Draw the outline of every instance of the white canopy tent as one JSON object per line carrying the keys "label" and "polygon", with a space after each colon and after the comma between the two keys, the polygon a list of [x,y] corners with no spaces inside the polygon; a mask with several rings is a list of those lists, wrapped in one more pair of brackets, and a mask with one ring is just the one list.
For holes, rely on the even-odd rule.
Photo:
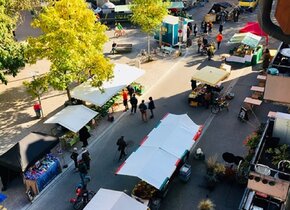
{"label": "white canopy tent", "polygon": [[84,210],[147,210],[148,208],[147,206],[139,202],[133,198],[122,192],[118,191],[110,190],[101,188],[85,207]]}
{"label": "white canopy tent", "polygon": [[91,86],[90,81],[88,81],[78,86],[71,91],[71,96],[74,98],[88,102],[93,104],[97,106],[101,106],[105,104],[108,100],[118,93],[118,92],[137,79],[145,73],[144,71],[138,68],[130,66],[126,64],[115,64],[114,71],[114,78],[110,81],[105,82],[103,85],[104,92],[100,91],[99,88]]}
{"label": "white canopy tent", "polygon": [[71,106],[68,106],[44,122],[45,123],[47,124],[52,123],[57,123],[70,130],[76,133],[77,132],[84,126],[93,118],[98,114],[98,113],[90,109],[83,105],[75,105]]}
{"label": "white canopy tent", "polygon": [[148,146],[160,148],[174,155],[179,158],[183,157],[186,151],[188,151],[192,148],[195,143],[195,139],[194,138],[197,133],[200,127],[190,119],[187,114],[180,115],[168,114],[161,122],[158,127],[152,130],[149,134],[147,138],[143,143],[142,146]]}
{"label": "white canopy tent", "polygon": [[138,177],[158,189],[162,189],[162,188],[167,182],[174,172],[179,161],[179,158],[159,148],[154,147],[140,146],[138,150],[132,153],[124,163],[117,171],[116,174],[134,176]]}

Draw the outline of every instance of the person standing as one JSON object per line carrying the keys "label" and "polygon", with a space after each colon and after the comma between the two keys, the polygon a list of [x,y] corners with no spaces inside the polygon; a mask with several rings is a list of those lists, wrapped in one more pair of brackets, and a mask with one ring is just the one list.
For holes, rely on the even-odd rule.
{"label": "person standing", "polygon": [[148,109],[150,110],[151,114],[150,119],[154,118],[153,108],[154,109],[155,109],[155,105],[152,97],[149,97]]}
{"label": "person standing", "polygon": [[124,136],[121,136],[117,141],[117,143],[116,143],[118,146],[118,151],[120,151],[119,162],[122,158],[122,157],[127,155],[125,152],[125,150],[127,146],[127,144],[125,140],[124,141]]}
{"label": "person standing", "polygon": [[124,111],[125,113],[128,109],[128,95],[127,90],[126,92],[124,88],[122,91],[123,103],[124,107],[125,107]]}
{"label": "person standing", "polygon": [[33,106],[33,108],[35,112],[36,116],[38,119],[41,118],[42,113],[42,109],[40,103],[36,102],[35,102]]}
{"label": "person standing", "polygon": [[113,54],[117,53],[116,48],[117,45],[114,41],[112,44],[112,49],[110,53]]}
{"label": "person standing", "polygon": [[130,100],[131,106],[131,114],[135,113],[133,114],[137,113],[136,112],[138,101],[138,100],[135,95],[136,94],[133,94]]}
{"label": "person standing", "polygon": [[87,127],[85,125],[79,132],[79,138],[80,140],[83,144],[82,148],[83,147],[87,147],[88,145],[88,141],[87,141],[91,136],[89,132]]}
{"label": "person standing", "polygon": [[193,90],[197,87],[196,80],[191,79],[191,86],[192,90]]}
{"label": "person standing", "polygon": [[269,66],[271,57],[270,54],[270,52],[268,48],[266,48],[263,53],[262,59],[263,57],[262,65],[262,69],[263,67],[264,72],[266,72]]}
{"label": "person standing", "polygon": [[73,151],[70,157],[74,162],[75,168],[76,171],[78,168],[78,160],[77,159],[79,154],[78,154],[76,146],[74,149],[73,147]]}
{"label": "person standing", "polygon": [[88,172],[87,167],[84,161],[84,160],[81,159],[78,164],[78,168],[81,180],[83,186],[85,186],[85,177],[87,176]]}
{"label": "person standing", "polygon": [[223,24],[220,24],[219,27],[219,33],[222,34],[223,30]]}
{"label": "person standing", "polygon": [[208,32],[212,32],[212,29],[213,25],[210,21],[208,24]]}
{"label": "person standing", "polygon": [[139,108],[139,109],[141,113],[142,120],[145,122],[147,121],[147,107],[144,100],[142,100],[142,101],[138,108]]}
{"label": "person standing", "polygon": [[203,31],[204,34],[207,34],[208,32],[208,25],[209,24],[205,23]]}
{"label": "person standing", "polygon": [[198,32],[197,24],[195,23],[193,28],[193,32],[195,37],[197,36],[197,30]]}
{"label": "person standing", "polygon": [[202,43],[203,43],[202,37],[199,37],[197,41],[198,51],[199,54],[200,52]]}
{"label": "person standing", "polygon": [[82,155],[81,153],[82,159],[86,165],[88,171],[89,169],[90,171],[90,162],[91,160],[89,151],[85,148],[82,148]]}
{"label": "person standing", "polygon": [[127,88],[130,99],[131,99],[134,92],[135,92],[134,88],[130,85],[128,85]]}
{"label": "person standing", "polygon": [[221,42],[223,39],[223,37],[221,33],[220,33],[216,36],[217,48],[218,50],[220,47]]}

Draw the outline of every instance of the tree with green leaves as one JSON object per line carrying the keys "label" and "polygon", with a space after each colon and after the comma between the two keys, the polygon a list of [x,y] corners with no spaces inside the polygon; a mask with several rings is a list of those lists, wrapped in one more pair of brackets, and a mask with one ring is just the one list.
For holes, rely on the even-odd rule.
{"label": "tree with green leaves", "polygon": [[167,1],[159,0],[133,0],[132,3],[131,9],[133,14],[131,18],[131,21],[135,24],[139,25],[140,26],[142,31],[146,33],[147,33],[148,45],[148,53],[150,56],[150,38],[156,31],[160,29],[163,20],[166,15],[168,15],[168,9],[169,4]]}
{"label": "tree with green leaves", "polygon": [[105,34],[106,26],[96,22],[95,15],[88,7],[84,0],[54,0],[47,5],[36,17],[32,24],[33,26],[41,29],[43,34],[38,37],[28,39],[28,45],[26,53],[29,63],[34,63],[39,59],[45,58],[51,61],[51,65],[50,70],[47,75],[49,84],[56,90],[66,90],[69,100],[70,96],[69,86],[74,82],[81,83],[91,78],[92,86],[101,87],[104,81],[112,78],[113,70],[113,65],[103,54],[103,46],[108,39]]}

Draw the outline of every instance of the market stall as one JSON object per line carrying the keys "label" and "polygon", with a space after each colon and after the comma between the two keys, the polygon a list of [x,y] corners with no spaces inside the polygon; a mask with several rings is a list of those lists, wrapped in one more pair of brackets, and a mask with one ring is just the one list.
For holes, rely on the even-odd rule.
{"label": "market stall", "polygon": [[268,34],[265,33],[261,28],[258,22],[247,22],[245,26],[241,29],[240,28],[239,33],[245,33],[249,32],[258,36],[265,37],[266,41],[267,46],[268,44],[268,40],[269,42],[268,38],[269,40]]}
{"label": "market stall", "polygon": [[15,172],[23,174],[24,183],[26,187],[26,190],[32,190],[33,194],[36,195],[50,182],[54,179],[53,178],[61,172],[61,169],[59,161],[57,158],[50,154],[50,150],[54,147],[59,143],[59,139],[55,137],[45,134],[37,132],[32,132],[21,140],[16,144],[9,150],[0,157],[0,164],[2,172],[6,171],[8,175],[11,172]]}
{"label": "market stall", "polygon": [[[172,46],[177,46],[179,42],[178,32],[181,27],[179,26],[180,18],[181,17],[171,16],[173,15],[168,15],[163,19],[162,24],[161,30],[162,43]],[[187,40],[187,25],[189,22],[193,22],[193,20],[185,18],[182,18],[182,27],[181,32],[182,30],[182,39],[181,37],[182,42],[186,42]],[[157,31],[154,36],[155,40],[159,41],[160,37],[160,31]]]}
{"label": "market stall", "polygon": [[96,87],[93,87],[90,83],[90,81],[85,82],[75,88],[71,91],[71,95],[72,97],[80,100],[85,101],[100,107],[102,106],[120,91],[128,85],[130,84],[143,75],[145,72],[141,69],[124,64],[115,64],[114,70],[114,76],[112,80],[104,82],[103,86],[102,87],[103,91]]}
{"label": "market stall", "polygon": [[[74,145],[79,139],[78,140],[78,135],[76,135],[77,132],[83,127],[98,114],[98,113],[90,109],[83,105],[71,105],[73,106],[68,106],[63,109],[59,112],[45,121],[44,123],[47,124],[55,123],[60,125],[66,128],[72,132],[65,135],[69,138],[64,137],[62,139],[61,137],[63,148]],[[73,133],[75,133],[76,134],[74,136]]]}
{"label": "market stall", "polygon": [[99,190],[85,207],[84,210],[147,210],[148,208],[147,206],[134,199],[123,192],[112,190],[100,188]]}
{"label": "market stall", "polygon": [[129,156],[127,160],[120,166],[116,172],[116,174],[121,175],[136,176],[142,180],[133,188],[132,195],[150,204],[154,199],[155,203],[159,203],[160,199],[166,195],[170,181],[174,178],[173,174],[181,168],[185,161],[186,157],[195,144],[195,142],[199,137],[201,133],[200,127],[195,124],[186,114],[182,115],[167,114],[161,121],[158,127],[154,129],[143,139],[139,148]]}
{"label": "market stall", "polygon": [[228,62],[232,62],[241,63],[249,65],[253,65],[257,64],[261,57],[262,57],[263,49],[262,45],[258,45],[262,37],[253,34],[249,32],[245,33],[241,33],[235,34],[234,35],[230,40],[229,43],[235,44],[239,44],[238,46],[233,48],[230,52],[230,56],[226,58],[227,63]]}
{"label": "market stall", "polygon": [[201,83],[189,94],[188,99],[188,103],[192,106],[197,106],[201,104],[203,102],[205,94],[213,91],[214,90],[218,91],[219,89],[220,91],[220,85],[219,83],[230,75],[230,72],[224,70],[209,66],[208,66],[196,71],[194,71],[192,78],[192,80],[198,81]]}

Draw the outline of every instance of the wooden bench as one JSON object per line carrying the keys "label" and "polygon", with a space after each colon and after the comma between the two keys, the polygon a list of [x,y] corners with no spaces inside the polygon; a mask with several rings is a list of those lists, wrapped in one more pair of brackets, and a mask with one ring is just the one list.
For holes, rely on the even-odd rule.
{"label": "wooden bench", "polygon": [[163,53],[171,55],[175,50],[174,48],[166,46],[161,46],[161,49]]}
{"label": "wooden bench", "polygon": [[262,102],[261,100],[255,99],[248,97],[247,96],[244,100],[244,102],[247,107],[247,108],[251,109],[255,106],[260,106]]}
{"label": "wooden bench", "polygon": [[253,95],[252,93],[252,98],[256,99],[260,99],[264,96],[263,95],[265,89],[264,87],[256,86],[252,86],[250,90],[254,91]]}
{"label": "wooden bench", "polygon": [[266,78],[268,78],[264,75],[258,75],[257,78],[259,81],[259,86],[261,87],[265,87]]}
{"label": "wooden bench", "polygon": [[131,44],[117,44],[116,47],[116,51],[119,53],[130,53],[132,50],[133,45]]}

